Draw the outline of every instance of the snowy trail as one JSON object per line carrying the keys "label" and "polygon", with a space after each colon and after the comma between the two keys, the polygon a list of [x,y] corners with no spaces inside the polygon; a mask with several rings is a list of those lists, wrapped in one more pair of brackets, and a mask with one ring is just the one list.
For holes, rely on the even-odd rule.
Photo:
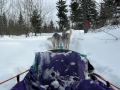
{"label": "snowy trail", "polygon": [[[71,38],[70,49],[71,50],[76,51],[83,54],[87,54],[88,57],[95,68],[97,73],[98,73],[104,76],[106,79],[111,81],[117,85],[119,85],[120,83],[120,69],[119,71],[120,65],[120,44],[120,40],[114,40],[114,38],[102,32],[96,33],[92,33],[84,34],[79,31],[74,31]],[[46,39],[52,35],[53,34],[44,34],[44,35],[36,37],[32,37],[26,38],[21,36],[15,37],[10,37],[10,38],[6,36],[7,37],[0,38],[0,69],[1,67],[0,72],[2,72],[0,75],[0,81],[6,80],[6,79],[15,75],[19,73],[24,71],[30,67],[33,63],[35,55],[35,52],[42,51],[46,51],[50,49],[52,49],[52,45],[50,41],[49,41]],[[16,80],[15,79],[2,85],[0,85],[0,90],[8,90],[16,84]],[[120,33],[119,27],[118,30],[112,30],[111,34],[112,33],[113,33],[119,37],[120,35],[119,31]],[[23,75],[22,78],[24,77]]]}

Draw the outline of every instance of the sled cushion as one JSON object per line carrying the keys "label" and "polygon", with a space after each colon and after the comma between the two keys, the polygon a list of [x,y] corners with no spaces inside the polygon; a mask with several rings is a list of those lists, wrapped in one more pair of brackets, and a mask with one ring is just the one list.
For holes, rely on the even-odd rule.
{"label": "sled cushion", "polygon": [[[35,57],[35,61],[33,65],[31,67],[29,71],[22,82],[17,84],[15,87],[15,88],[19,88],[16,90],[21,90],[19,86],[23,87],[24,84],[26,89],[27,88],[28,90],[32,90],[32,88],[37,88],[37,90],[40,90],[41,85],[49,85],[53,80],[58,79],[61,84],[62,84],[66,83],[63,81],[68,80],[68,82],[71,77],[73,77],[71,78],[75,77],[79,80],[84,80],[85,78],[85,73],[84,75],[85,69],[85,62],[82,60],[81,59],[80,54],[76,52],[72,51],[64,52],[55,52],[50,51],[46,52],[40,52],[36,53]],[[14,90],[13,88],[12,90]]]}
{"label": "sled cushion", "polygon": [[80,54],[76,52],[71,51],[65,52],[54,52],[50,51],[48,52],[40,52],[36,53],[35,57],[35,61],[33,65],[31,67],[29,71],[23,80],[24,81],[22,81],[14,86],[11,90],[114,90],[110,88],[109,88],[104,84],[103,83],[98,81],[96,82],[92,80],[85,80],[85,76],[86,64],[84,60],[82,60]]}

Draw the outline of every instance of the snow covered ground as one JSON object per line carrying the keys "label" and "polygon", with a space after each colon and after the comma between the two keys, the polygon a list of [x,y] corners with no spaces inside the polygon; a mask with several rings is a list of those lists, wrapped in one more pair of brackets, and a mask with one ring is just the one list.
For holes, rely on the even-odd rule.
{"label": "snow covered ground", "polygon": [[[114,35],[119,38],[118,39],[117,41],[115,38],[108,34],[102,31],[103,32],[97,32],[92,33],[92,32],[85,34],[77,30],[75,31],[73,31],[71,39],[70,50],[76,51],[81,53],[83,54],[87,54],[88,58],[89,58],[91,63],[93,64],[95,68],[97,73],[104,76],[107,80],[111,81],[115,84],[119,86],[120,84],[120,69],[119,71],[120,65],[120,41],[120,29],[119,27],[115,27],[107,26],[108,27],[104,27],[98,30],[105,30],[105,31]],[[33,64],[34,60],[35,52],[42,51],[46,51],[50,49],[52,49],[52,45],[50,41],[47,39],[53,34],[42,34],[41,36],[35,37],[30,37],[26,38],[23,36],[14,36],[10,37],[6,36],[0,38],[0,78],[0,82],[9,78],[19,73],[24,71],[30,67]],[[10,90],[10,88],[16,84],[16,80],[15,79],[11,81],[4,84],[0,85],[0,90]],[[22,78],[24,77],[23,75]]]}

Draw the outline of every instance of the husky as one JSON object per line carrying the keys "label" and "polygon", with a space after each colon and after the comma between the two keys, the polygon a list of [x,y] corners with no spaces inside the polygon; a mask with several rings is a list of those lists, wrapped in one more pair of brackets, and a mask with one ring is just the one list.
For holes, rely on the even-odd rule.
{"label": "husky", "polygon": [[61,38],[62,36],[60,34],[56,33],[54,33],[51,39],[53,45],[53,49],[59,49],[60,47],[61,42]]}
{"label": "husky", "polygon": [[65,31],[67,32],[63,31],[62,36],[62,41],[64,48],[65,49],[69,49],[70,41],[71,36],[72,32],[72,30],[68,30],[70,31]]}
{"label": "husky", "polygon": [[71,36],[72,32],[72,30],[68,30],[70,31],[64,31],[63,30],[62,35],[58,34],[59,33],[54,33],[52,37],[51,36],[51,40],[53,47],[53,49],[58,49],[62,48],[65,49],[69,49],[70,41]]}

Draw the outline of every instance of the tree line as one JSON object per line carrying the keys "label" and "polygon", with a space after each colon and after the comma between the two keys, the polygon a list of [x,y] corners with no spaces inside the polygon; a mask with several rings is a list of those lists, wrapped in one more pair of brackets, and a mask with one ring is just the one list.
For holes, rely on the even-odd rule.
{"label": "tree line", "polygon": [[[26,35],[26,37],[29,36],[29,33],[33,33],[36,37],[38,35],[36,34],[47,33],[58,32],[62,32],[71,28],[74,29],[80,30],[81,29],[85,30],[85,32],[89,32],[87,31],[91,28],[94,30],[98,28],[102,27],[109,24],[114,25],[118,25],[120,22],[120,4],[119,0],[105,0],[101,3],[97,3],[96,1],[92,0],[71,0],[69,7],[66,3],[66,0],[58,0],[56,3],[56,8],[58,12],[57,13],[58,21],[56,21],[58,25],[55,25],[52,19],[50,22],[45,21],[47,15],[51,10],[45,13],[42,12],[45,11],[42,6],[43,4],[43,0],[18,0],[17,5],[14,5],[14,0],[10,0],[10,6],[7,11],[6,6],[7,3],[6,0],[0,0],[0,36],[7,35]],[[17,11],[16,9],[15,7],[17,7]],[[99,9],[96,8],[99,7]]]}
{"label": "tree line", "polygon": [[[79,30],[81,29],[85,31],[86,34],[90,28],[93,30],[97,30],[95,29],[100,28],[106,25],[116,25],[120,24],[120,1],[118,0],[103,0],[103,2],[102,3],[98,3],[94,0],[71,0],[70,7],[69,5],[70,9],[70,15],[67,15],[68,10],[67,9],[66,1],[64,0],[59,0],[57,3],[58,13],[57,15],[59,19],[58,23],[59,27],[60,30],[62,27],[62,30],[69,28],[71,28]],[[96,8],[100,7],[99,8],[99,9]]]}
{"label": "tree line", "polygon": [[[31,32],[32,33],[36,36],[38,35],[36,34],[46,33],[50,33],[56,31],[58,31],[58,27],[55,26],[53,20],[49,20],[49,22],[48,22],[45,20],[48,13],[51,12],[50,10],[46,11],[45,10],[43,7],[43,0],[18,0],[16,4],[16,1],[14,0],[10,0],[10,4],[9,4],[6,2],[4,2],[8,0],[0,0],[0,7],[1,5],[0,10],[0,36],[7,35],[24,35],[22,34],[26,35],[27,38]],[[8,5],[7,7],[5,6]],[[8,6],[8,10],[7,8]]]}

